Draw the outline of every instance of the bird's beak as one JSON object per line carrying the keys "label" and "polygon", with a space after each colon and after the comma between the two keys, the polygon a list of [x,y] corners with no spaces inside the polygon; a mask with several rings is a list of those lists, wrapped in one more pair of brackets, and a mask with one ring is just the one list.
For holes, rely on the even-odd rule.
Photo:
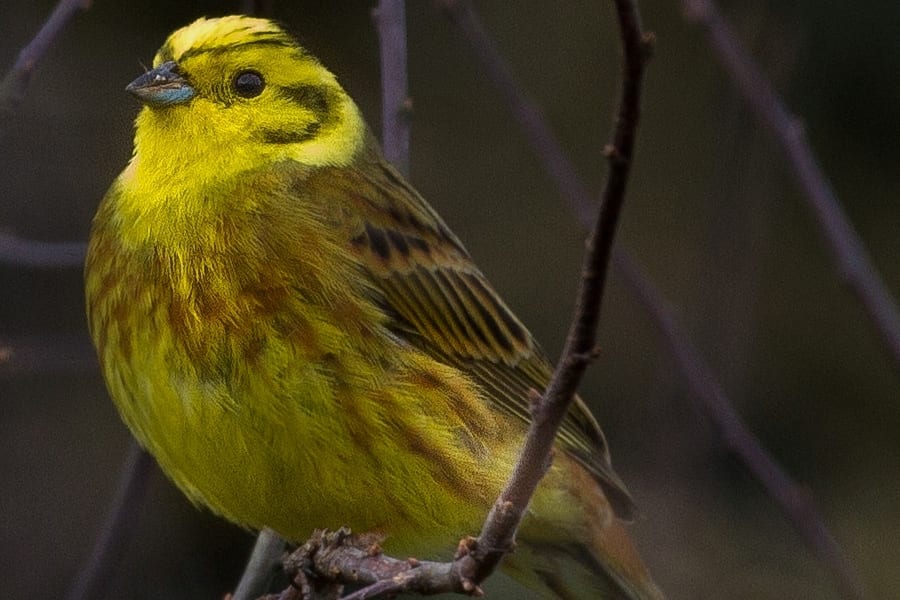
{"label": "bird's beak", "polygon": [[194,96],[195,92],[194,88],[190,86],[187,80],[178,72],[176,62],[168,61],[135,79],[125,89],[147,105],[155,107],[161,107],[188,102]]}

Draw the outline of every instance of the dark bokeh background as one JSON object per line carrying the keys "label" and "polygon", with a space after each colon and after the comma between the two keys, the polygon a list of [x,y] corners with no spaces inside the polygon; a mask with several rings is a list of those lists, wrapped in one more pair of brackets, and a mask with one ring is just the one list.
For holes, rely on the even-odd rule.
{"label": "dark bokeh background", "polygon": [[[817,503],[873,598],[900,598],[900,380],[858,304],[847,292],[773,142],[746,113],[696,30],[683,20],[677,0],[642,2],[645,25],[658,35],[657,52],[647,75],[645,111],[621,238],[683,315],[685,324],[755,433]],[[602,325],[603,355],[583,386],[609,436],[616,463],[643,510],[633,529],[644,555],[671,598],[837,598],[834,585],[775,506],[721,446],[708,418],[698,409],[644,314],[614,276]],[[77,367],[86,343],[80,271],[0,267],[0,345],[16,359],[29,347],[39,349],[23,368],[0,370],[0,598],[60,597],[88,552],[109,502],[129,439],[93,366]],[[409,2],[410,82],[415,105],[412,180],[459,234],[492,281],[552,354],[558,353],[570,312],[584,238],[465,45],[429,2]],[[0,228],[37,240],[85,240],[96,203],[129,156],[136,102],[122,91],[170,31],[201,15],[232,13],[239,2],[160,1],[101,2],[77,17],[38,68],[18,116],[0,134]],[[794,109],[803,115],[817,153],[889,287],[900,296],[898,156],[900,133],[900,4],[800,0],[795,2],[727,2],[725,9]],[[477,6],[518,76],[540,104],[585,178],[599,190],[605,166],[599,153],[610,126],[619,53],[610,6],[603,2],[527,2],[477,2]],[[191,506],[157,473],[140,514],[139,529],[113,585],[115,598],[218,598],[234,584],[252,537]],[[376,37],[369,16],[370,2],[275,2],[276,14],[336,73],[378,131],[380,110]],[[3,0],[0,22],[0,69],[6,70],[49,12],[53,1]]]}

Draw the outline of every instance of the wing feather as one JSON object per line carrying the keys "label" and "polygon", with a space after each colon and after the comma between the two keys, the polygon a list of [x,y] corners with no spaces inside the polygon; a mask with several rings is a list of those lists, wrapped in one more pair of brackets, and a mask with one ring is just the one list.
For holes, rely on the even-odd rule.
{"label": "wing feather", "polygon": [[[318,185],[317,193],[333,196],[332,208],[338,215],[336,225],[346,229],[351,244],[371,276],[385,310],[392,314],[397,334],[444,363],[453,365],[470,375],[488,394],[497,408],[525,422],[530,422],[529,390],[544,390],[552,373],[551,364],[528,331],[498,296],[457,238],[418,193],[375,150],[362,157],[357,168],[336,170],[306,179],[306,185]],[[603,487],[612,506],[623,519],[632,517],[634,504],[620,479],[612,469],[605,439],[597,423],[581,399],[577,397],[563,423],[558,438],[563,449],[587,468]]]}

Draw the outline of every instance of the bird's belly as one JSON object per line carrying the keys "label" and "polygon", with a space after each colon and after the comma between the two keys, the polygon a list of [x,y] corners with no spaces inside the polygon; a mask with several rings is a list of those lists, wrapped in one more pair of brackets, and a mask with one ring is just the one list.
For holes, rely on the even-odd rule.
{"label": "bird's belly", "polygon": [[345,348],[344,354],[326,353],[320,361],[304,359],[288,339],[268,339],[251,365],[234,354],[235,341],[222,337],[222,347],[204,350],[218,361],[201,365],[159,324],[133,327],[128,336],[143,351],[133,352],[131,361],[108,361],[110,389],[128,425],[168,475],[192,500],[241,525],[255,529],[269,527],[291,540],[304,540],[314,528],[350,527],[356,531],[377,531],[387,535],[386,547],[392,551],[424,556],[450,553],[455,539],[475,532],[506,472],[502,461],[492,461],[486,446],[473,454],[473,447],[482,444],[453,411],[440,408],[449,398],[466,392],[450,385],[421,390],[409,385],[417,377],[440,382],[433,373],[420,373],[422,357],[413,357],[406,367],[396,367],[375,377],[353,375],[372,370],[368,357]]}

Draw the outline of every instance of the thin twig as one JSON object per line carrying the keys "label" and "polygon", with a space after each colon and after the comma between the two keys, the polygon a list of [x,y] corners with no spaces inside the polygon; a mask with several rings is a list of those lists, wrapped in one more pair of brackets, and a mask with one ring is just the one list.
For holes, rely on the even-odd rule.
{"label": "thin twig", "polygon": [[900,369],[900,310],[871,261],[864,245],[843,210],[838,198],[816,159],[807,139],[801,120],[790,112],[750,54],[711,0],[681,0],[688,18],[701,25],[716,56],[756,117],[770,129],[780,144],[798,184],[824,235],[841,276],[862,304],[874,327],[893,359],[895,368]]}
{"label": "thin twig", "polygon": [[[643,70],[648,54],[648,40],[642,32],[636,5],[628,0],[615,0],[623,51],[622,89],[612,143],[604,150],[610,166],[596,224],[589,239],[575,311],[561,357],[541,401],[535,410],[529,432],[512,476],[494,507],[492,515],[515,515],[502,519],[489,517],[476,544],[476,556],[489,573],[510,546],[518,523],[546,469],[557,431],[567,411],[593,353],[610,254],[631,166],[636,133],[640,112],[640,98]],[[459,12],[469,22],[476,18],[469,2],[453,2],[449,10]],[[483,546],[487,547],[483,557],[479,555]]]}
{"label": "thin twig", "polygon": [[264,529],[258,534],[255,544],[241,578],[230,600],[251,600],[264,594],[268,589],[272,576],[280,565],[285,547],[285,541],[273,531],[269,529]]}
{"label": "thin twig", "polygon": [[[638,123],[641,79],[646,56],[645,43],[635,5],[627,0],[618,0],[616,5],[625,58],[622,95],[612,143],[606,153],[610,163],[610,170],[597,223],[590,239],[574,316],[563,353],[546,392],[536,408],[528,434],[513,473],[486,520],[478,538],[457,562],[461,563],[460,572],[466,587],[477,585],[489,576],[512,546],[515,532],[533,494],[546,471],[556,434],[586,367],[594,345],[609,255],[630,169],[636,128]],[[440,4],[453,18],[473,22],[474,13],[469,1],[445,1]]]}
{"label": "thin twig", "polygon": [[[23,101],[27,87],[37,64],[43,57],[65,27],[79,10],[87,10],[91,4],[91,0],[60,0],[37,34],[19,53],[13,65],[0,82],[0,134]],[[0,263],[28,267],[77,267],[83,264],[84,244],[76,242],[48,243],[26,240],[7,234],[0,233]]]}
{"label": "thin twig", "polygon": [[[605,150],[610,170],[597,223],[590,240],[574,316],[564,351],[545,394],[536,404],[531,425],[514,471],[486,519],[479,538],[464,540],[453,563],[412,563],[384,557],[377,546],[341,531],[327,536],[319,533],[294,555],[293,570],[302,573],[312,570],[328,578],[371,584],[351,596],[354,600],[389,596],[408,590],[429,594],[451,591],[477,595],[480,591],[479,584],[489,576],[511,548],[517,527],[538,484],[546,471],[556,434],[590,358],[599,321],[600,307],[615,228],[624,198],[639,115],[640,90],[644,63],[647,57],[647,42],[641,31],[636,6],[631,0],[615,0],[625,56],[622,94],[612,142]],[[444,2],[447,11],[472,11],[468,2]]]}
{"label": "thin twig", "polygon": [[382,140],[384,156],[405,176],[409,177],[410,161],[410,100],[408,96],[405,0],[381,0],[377,8],[373,9],[373,17],[379,37],[381,68],[382,98],[382,123],[383,129]]}
{"label": "thin twig", "polygon": [[594,195],[579,176],[571,162],[567,158],[555,134],[548,124],[536,102],[525,93],[494,41],[485,29],[482,22],[469,3],[452,0],[436,0],[435,4],[449,18],[471,47],[473,55],[486,72],[488,78],[500,94],[522,130],[526,133],[526,138],[540,162],[558,188],[563,198],[585,227],[589,228],[595,219],[597,203]]}
{"label": "thin twig", "polygon": [[[675,312],[624,250],[615,248],[613,265],[635,294],[641,292],[640,299],[657,327],[666,334],[670,349],[693,394],[702,401],[706,412],[723,438],[723,442],[767,490],[799,532],[813,552],[838,580],[842,590],[858,589],[857,578],[809,496],[771,458],[768,463],[758,458],[769,456],[734,409],[730,400],[681,326]],[[473,12],[464,15],[449,13],[451,19],[472,46],[473,54],[481,63],[491,81],[506,100],[513,115],[548,174],[583,225],[589,226],[588,215],[595,202],[540,111],[519,86],[505,61]],[[689,352],[675,351],[682,347],[693,349]],[[741,431],[741,435],[727,435],[732,431]],[[860,597],[851,593],[845,597],[854,598]]]}
{"label": "thin twig", "polygon": [[89,558],[66,596],[66,600],[88,600],[106,597],[114,573],[134,532],[140,511],[140,506],[145,494],[146,487],[155,464],[154,460],[133,440],[130,445],[126,461],[121,473],[115,496]]}
{"label": "thin twig", "polygon": [[[287,571],[301,573],[301,581],[307,573],[330,575],[336,580],[358,585],[363,583],[363,588],[347,596],[342,600],[357,600],[390,597],[403,592],[411,591],[423,595],[453,592],[468,593],[475,588],[462,586],[464,579],[459,572],[460,562],[436,562],[411,559],[402,560],[386,556],[381,552],[379,539],[373,534],[352,535],[346,527],[332,532],[317,530],[305,544],[286,561],[285,566]],[[325,590],[303,590],[301,598],[314,597]],[[294,588],[304,588],[308,586],[295,582]],[[324,595],[336,592],[332,586]]]}
{"label": "thin twig", "polygon": [[40,61],[68,23],[79,10],[87,10],[91,4],[91,0],[60,0],[48,18],[34,38],[20,51],[13,66],[0,83],[0,128],[4,127],[15,110],[22,101],[36,64]]}
{"label": "thin twig", "polygon": [[648,312],[661,333],[695,397],[699,400],[715,424],[727,449],[740,456],[745,466],[787,516],[814,553],[833,574],[844,598],[859,599],[864,597],[861,584],[808,492],[794,482],[765,449],[760,445],[727,398],[725,391],[716,379],[711,368],[702,357],[678,322],[674,310],[641,272],[631,258],[622,251],[616,251],[612,259],[633,293]]}
{"label": "thin twig", "polygon": [[0,264],[21,267],[44,268],[66,268],[83,266],[87,245],[83,242],[42,242],[23,239],[17,236],[0,232]]}

